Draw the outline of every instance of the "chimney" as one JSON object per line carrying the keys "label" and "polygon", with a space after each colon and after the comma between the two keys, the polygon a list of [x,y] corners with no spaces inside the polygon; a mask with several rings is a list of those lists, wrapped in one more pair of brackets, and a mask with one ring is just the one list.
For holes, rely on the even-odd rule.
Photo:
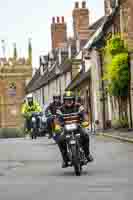
{"label": "chimney", "polygon": [[75,2],[75,8],[78,9],[79,7],[79,2]]}
{"label": "chimney", "polygon": [[57,17],[57,23],[60,23],[60,19],[61,18]]}
{"label": "chimney", "polygon": [[83,1],[82,3],[82,7],[83,9],[86,8],[86,1]]}
{"label": "chimney", "polygon": [[87,40],[89,37],[90,33],[88,28],[90,23],[89,22],[89,10],[86,5],[86,1],[84,1],[86,0],[82,1],[82,7],[77,9],[76,9],[77,7],[76,5],[78,4],[79,7],[79,3],[77,2],[76,1],[75,6],[76,8],[74,8],[73,13],[73,25],[74,35],[74,39],[77,39],[77,38],[77,34],[79,37],[78,39],[80,40]]}
{"label": "chimney", "polygon": [[[67,23],[66,25],[63,15],[60,19],[60,17],[56,17],[57,21],[57,22],[51,24],[51,33],[52,45],[52,49],[55,49],[60,48],[60,44],[66,43],[67,39]],[[52,21],[55,21],[55,17],[54,20]]]}
{"label": "chimney", "polygon": [[62,17],[62,23],[64,23],[65,22],[64,17],[63,15]]}
{"label": "chimney", "polygon": [[52,18],[52,23],[55,24],[55,17]]}

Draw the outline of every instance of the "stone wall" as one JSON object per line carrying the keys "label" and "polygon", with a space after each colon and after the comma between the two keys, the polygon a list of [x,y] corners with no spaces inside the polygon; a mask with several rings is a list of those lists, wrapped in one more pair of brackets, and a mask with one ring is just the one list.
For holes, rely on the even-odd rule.
{"label": "stone wall", "polygon": [[[32,70],[31,66],[21,66],[4,66],[2,71],[2,69],[1,68],[0,75],[0,127],[3,128],[18,127],[22,127],[23,117],[22,119],[21,111],[22,103],[25,96],[25,84],[27,80],[31,79],[32,74]],[[14,69],[16,68],[17,70]],[[19,69],[20,67],[20,71]]]}

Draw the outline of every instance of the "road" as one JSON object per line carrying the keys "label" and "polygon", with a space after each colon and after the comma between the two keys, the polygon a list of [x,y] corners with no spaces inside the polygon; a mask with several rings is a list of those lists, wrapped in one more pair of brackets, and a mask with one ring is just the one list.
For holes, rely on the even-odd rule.
{"label": "road", "polygon": [[115,140],[102,137],[93,137],[91,143],[91,147],[95,160],[95,161],[84,168],[83,173],[81,177],[77,177],[74,175],[73,168],[61,169],[61,158],[57,146],[52,143],[53,142],[44,138],[40,138],[35,141],[31,141],[30,139],[18,139],[0,140],[0,200],[53,200],[89,200],[87,199],[96,200],[113,200],[111,199],[128,200],[133,199],[133,144],[123,143]]}

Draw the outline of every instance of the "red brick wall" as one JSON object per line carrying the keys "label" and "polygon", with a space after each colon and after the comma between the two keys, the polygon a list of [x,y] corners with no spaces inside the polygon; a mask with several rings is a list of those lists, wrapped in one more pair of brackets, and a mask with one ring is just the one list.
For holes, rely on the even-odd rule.
{"label": "red brick wall", "polygon": [[83,5],[81,8],[77,7],[79,8],[75,7],[78,5],[76,4],[74,9],[73,12],[73,25],[74,33],[74,37],[77,38],[77,33],[79,37],[79,39],[88,39],[89,31],[88,29],[89,25],[89,11],[87,7],[86,9],[86,4],[84,8],[83,9]]}
{"label": "red brick wall", "polygon": [[67,26],[65,22],[64,23],[64,18],[60,19],[59,17],[57,22],[56,23],[54,17],[53,19],[53,23],[51,25],[51,33],[52,45],[52,49],[59,48],[60,46],[60,44],[65,43],[67,40]]}

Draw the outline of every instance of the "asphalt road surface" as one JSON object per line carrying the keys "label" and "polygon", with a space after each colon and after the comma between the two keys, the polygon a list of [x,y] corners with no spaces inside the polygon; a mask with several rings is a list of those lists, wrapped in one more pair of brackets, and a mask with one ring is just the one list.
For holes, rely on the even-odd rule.
{"label": "asphalt road surface", "polygon": [[81,177],[75,177],[73,168],[61,169],[61,159],[58,148],[52,141],[45,138],[40,138],[33,141],[29,139],[18,139],[0,140],[0,200],[71,200],[120,200],[133,200],[133,144],[124,143],[114,140],[101,137],[93,137],[91,141],[91,147],[95,161],[83,169],[83,173]]}

